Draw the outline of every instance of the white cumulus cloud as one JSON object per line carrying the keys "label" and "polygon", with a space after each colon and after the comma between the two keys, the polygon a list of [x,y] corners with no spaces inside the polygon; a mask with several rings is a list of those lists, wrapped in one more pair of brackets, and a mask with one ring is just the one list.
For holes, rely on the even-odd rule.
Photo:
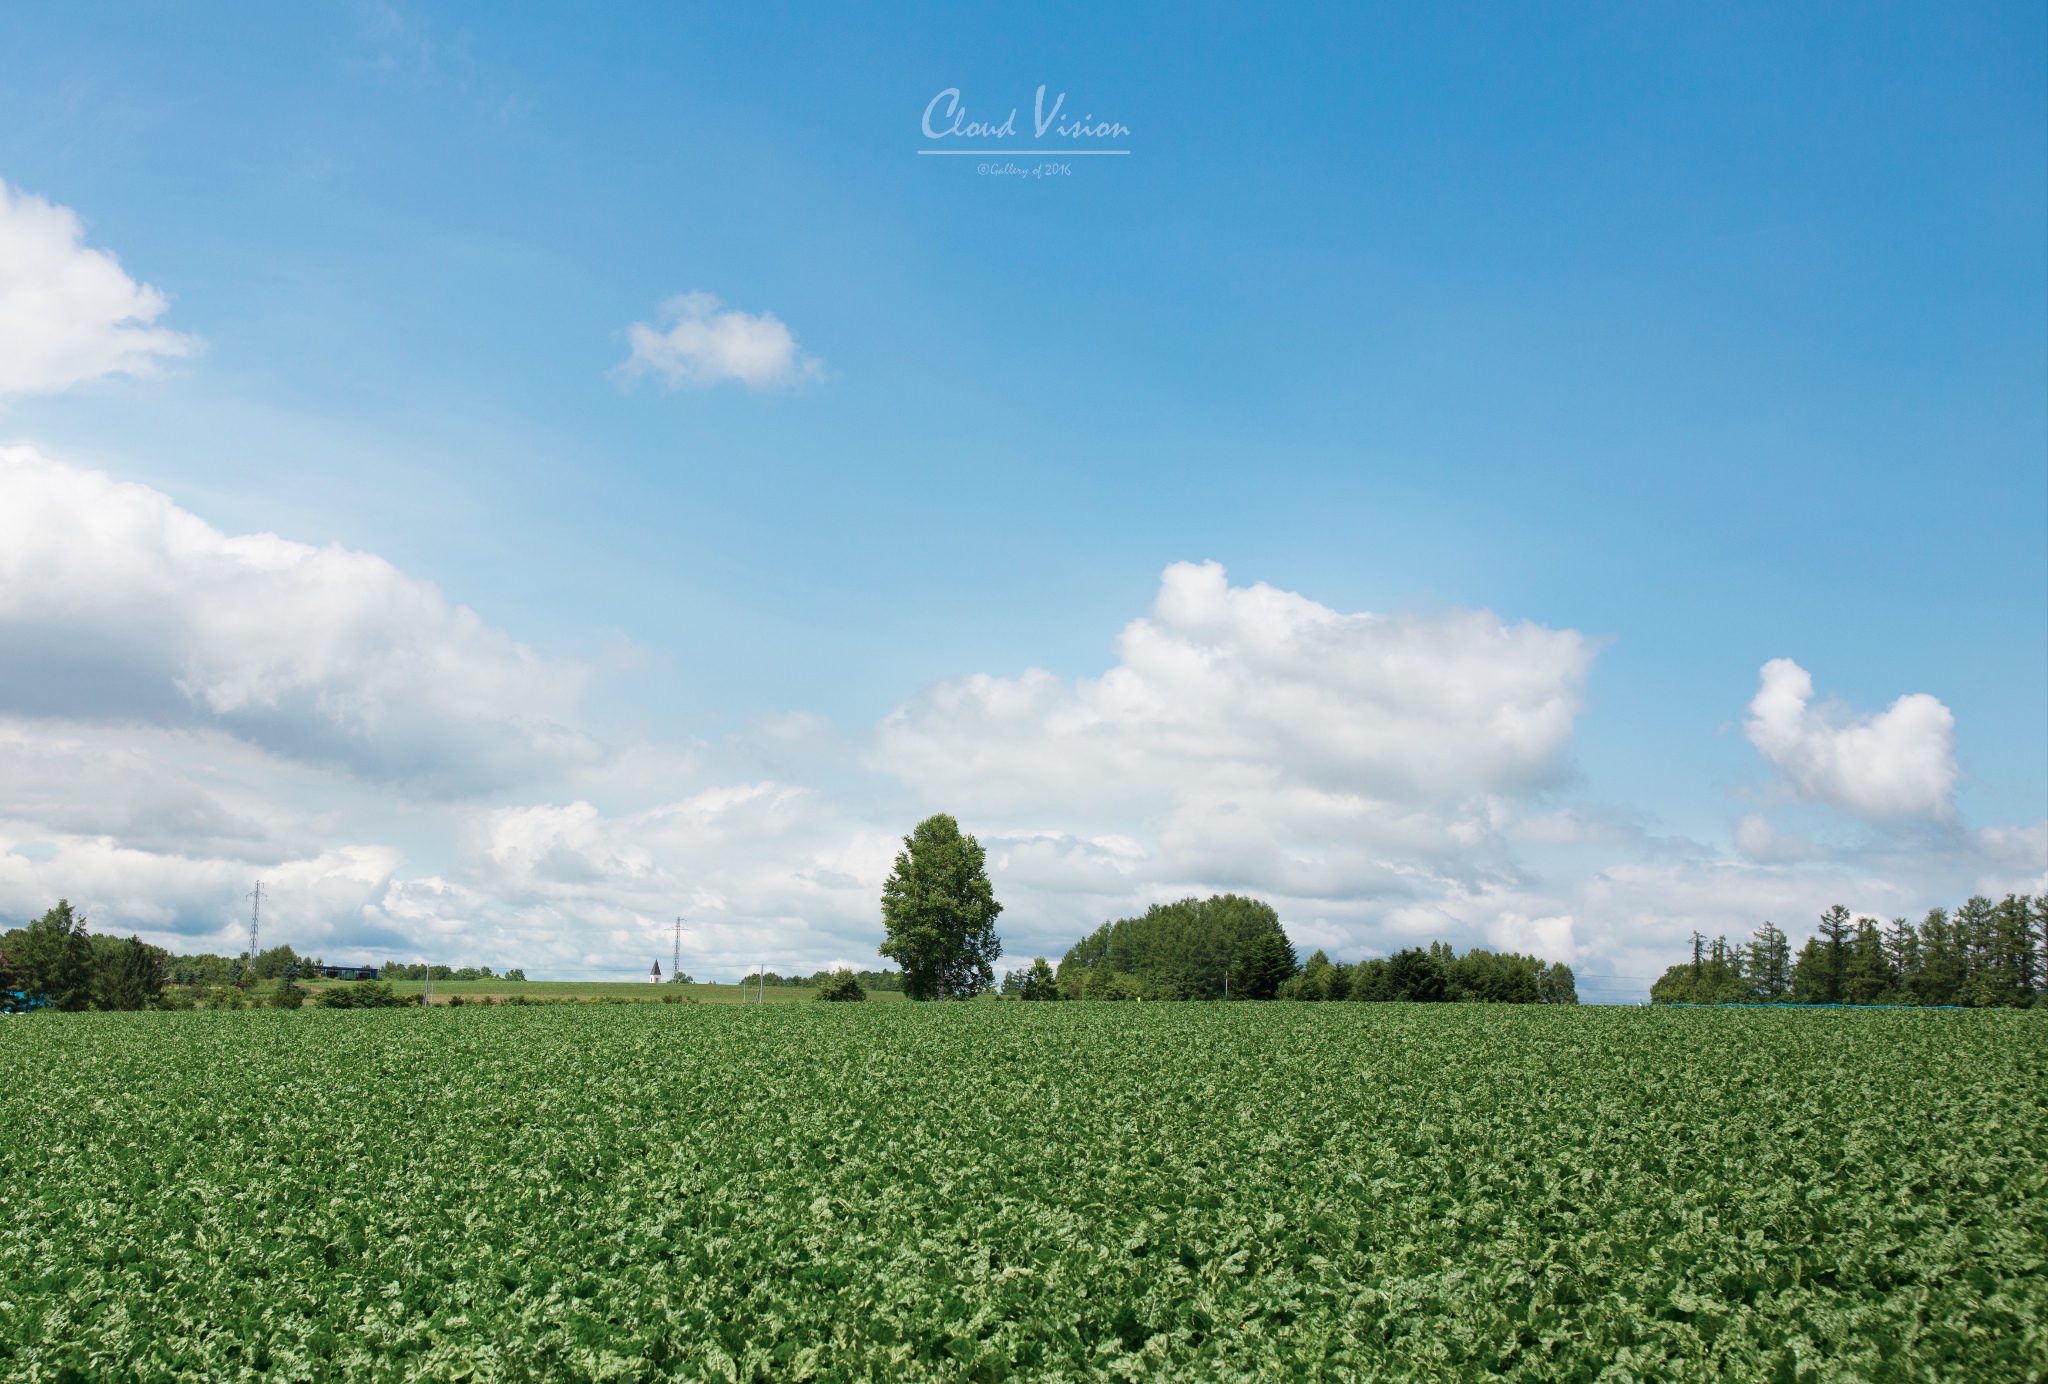
{"label": "white cumulus cloud", "polygon": [[627,330],[632,352],[622,368],[628,379],[654,373],[673,387],[708,387],[731,379],[757,390],[786,385],[817,376],[822,368],[818,360],[801,352],[790,329],[772,313],[753,315],[734,309],[723,309],[717,296],[694,291],[663,303],[660,326],[634,322]]}
{"label": "white cumulus cloud", "polygon": [[1501,884],[1518,873],[1509,835],[1542,796],[1571,782],[1570,742],[1595,648],[1584,636],[1468,609],[1406,616],[1343,612],[1269,585],[1232,586],[1220,565],[1179,563],[1166,569],[1151,613],[1121,631],[1116,664],[1100,677],[1068,681],[1037,670],[1012,678],[978,675],[937,683],[884,720],[875,734],[868,762],[979,829],[1024,917],[1051,934],[1164,899],[1223,890],[1259,893],[1333,939],[1390,910]]}
{"label": "white cumulus cloud", "polygon": [[469,789],[517,780],[540,767],[587,759],[591,747],[569,726],[585,672],[539,655],[374,554],[303,544],[268,534],[227,536],[156,491],[16,448],[0,448],[0,636],[9,654],[0,667],[0,711],[46,715],[114,717],[216,726],[285,755],[344,765],[369,777]]}
{"label": "white cumulus cloud", "polygon": [[0,395],[56,392],[110,374],[152,374],[164,358],[188,355],[198,344],[191,337],[153,325],[168,307],[161,291],[131,279],[110,252],[85,246],[81,224],[72,210],[0,184]]}
{"label": "white cumulus cloud", "polygon": [[1859,715],[1835,703],[1813,704],[1813,684],[1809,673],[1789,658],[1765,663],[1745,727],[1749,740],[1799,794],[1874,821],[1918,816],[1945,819],[1953,816],[1952,791],[1957,775],[1953,713],[1938,699],[1923,692],[1901,696],[1884,712]]}
{"label": "white cumulus cloud", "polygon": [[1486,814],[1488,800],[1524,796],[1560,783],[1594,648],[1583,636],[1469,610],[1410,616],[1343,614],[1302,596],[1261,584],[1233,588],[1219,564],[1176,563],[1165,570],[1151,616],[1128,624],[1118,639],[1119,663],[1102,676],[1070,683],[1035,669],[1015,679],[978,675],[938,684],[892,715],[880,728],[875,762],[932,794],[982,812],[1024,816],[1170,812],[1194,804],[1254,803],[1285,817],[1396,837],[1458,830],[1451,819]]}

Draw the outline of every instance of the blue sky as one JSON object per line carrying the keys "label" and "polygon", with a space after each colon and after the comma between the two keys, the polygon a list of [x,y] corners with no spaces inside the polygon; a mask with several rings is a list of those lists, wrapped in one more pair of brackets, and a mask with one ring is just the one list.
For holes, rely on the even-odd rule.
{"label": "blue sky", "polygon": [[[150,488],[217,529],[375,554],[542,658],[588,669],[560,716],[601,760],[687,758],[672,781],[465,772],[430,792],[383,771],[200,711],[201,729],[262,751],[234,791],[304,816],[301,837],[238,857],[160,830],[149,848],[196,871],[182,895],[65,864],[68,841],[120,837],[19,804],[7,829],[45,859],[0,885],[13,912],[60,887],[181,946],[225,924],[229,876],[344,850],[382,851],[361,896],[306,903],[312,943],[465,947],[564,971],[638,967],[653,896],[522,894],[476,867],[479,822],[588,802],[605,825],[721,785],[774,783],[835,805],[802,830],[762,828],[760,869],[909,827],[895,816],[949,806],[993,838],[1134,842],[1126,895],[1019,875],[1016,940],[1056,951],[1094,914],[1212,883],[1276,892],[1297,939],[1363,955],[1430,928],[1463,941],[1567,946],[1584,972],[1633,973],[1701,918],[1744,932],[1770,914],[1803,931],[1818,899],[1895,912],[1980,888],[2042,888],[2048,749],[2048,44],[2040,7],[1361,9],[1265,16],[1173,9],[607,11],[367,6],[291,8],[30,7],[0,21],[0,180],[78,215],[83,239],[169,299],[158,324],[197,343],[159,366],[14,393],[0,408],[0,441]],[[873,729],[951,679],[1099,678],[1175,563],[1207,561],[1333,612],[1384,612],[1424,627],[1470,608],[1586,639],[1573,716],[1530,780],[1441,779],[1602,829],[1514,837],[1455,861],[1328,828],[1275,828],[1296,864],[1353,845],[1416,888],[1306,887],[1166,845],[1193,779],[1116,817],[1078,784],[1025,797],[881,763]],[[1744,730],[1765,663],[1794,659],[1850,729],[1912,694],[1935,698],[1953,719],[1949,785],[1881,800]],[[625,374],[631,328],[690,291],[784,325],[817,371],[763,388]],[[975,158],[920,158],[919,116],[937,91],[1028,127],[1036,87],[1129,128],[1127,157],[1077,158],[1064,178],[984,177]],[[736,879],[704,944],[707,971],[777,948],[781,964],[867,958],[866,847],[844,896],[748,910]],[[1599,902],[1622,868],[1668,870],[1669,907]],[[115,732],[23,701],[23,743]],[[388,893],[432,878],[465,901],[407,914]],[[688,845],[646,865],[684,888]],[[1575,921],[1533,933],[1501,916]]]}

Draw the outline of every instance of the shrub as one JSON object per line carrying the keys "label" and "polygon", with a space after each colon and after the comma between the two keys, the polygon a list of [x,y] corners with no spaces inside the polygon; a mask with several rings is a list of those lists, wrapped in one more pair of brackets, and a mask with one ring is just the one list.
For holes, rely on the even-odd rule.
{"label": "shrub", "polygon": [[318,1003],[323,1008],[378,1008],[412,1006],[419,1003],[418,997],[395,994],[388,985],[381,982],[343,983],[320,992]]}
{"label": "shrub", "polygon": [[837,1002],[857,1002],[866,1000],[866,993],[851,970],[842,969],[835,972],[817,991],[815,998],[820,1001]]}

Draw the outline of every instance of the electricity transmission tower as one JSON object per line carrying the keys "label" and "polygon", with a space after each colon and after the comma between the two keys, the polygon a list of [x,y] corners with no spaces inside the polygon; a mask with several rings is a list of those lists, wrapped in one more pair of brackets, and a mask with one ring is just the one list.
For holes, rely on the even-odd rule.
{"label": "electricity transmission tower", "polygon": [[249,896],[252,900],[252,911],[250,927],[249,959],[248,966],[253,976],[257,962],[260,913],[260,908],[263,886],[259,879],[254,890]]}
{"label": "electricity transmission tower", "polygon": [[678,916],[675,921],[674,944],[674,952],[672,963],[671,982],[681,975],[680,960],[680,939],[683,928],[684,920],[682,916]]}

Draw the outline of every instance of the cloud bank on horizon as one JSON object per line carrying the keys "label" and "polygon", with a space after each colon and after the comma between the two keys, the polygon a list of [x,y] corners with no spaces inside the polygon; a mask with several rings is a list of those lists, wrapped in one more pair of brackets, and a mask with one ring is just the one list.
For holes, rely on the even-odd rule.
{"label": "cloud bank on horizon", "polygon": [[[219,529],[162,493],[20,445],[0,451],[0,914],[20,918],[66,895],[96,922],[183,949],[236,946],[248,883],[261,875],[277,912],[269,935],[309,951],[521,965],[540,972],[641,974],[678,912],[691,918],[689,965],[720,975],[760,962],[787,969],[868,956],[879,937],[877,895],[902,832],[927,811],[953,810],[988,846],[1013,953],[1056,952],[1100,921],[1186,894],[1233,890],[1271,897],[1298,943],[1356,956],[1434,937],[1536,950],[1600,977],[1659,967],[1689,930],[1745,932],[1768,916],[1793,929],[1831,901],[1890,915],[1971,890],[2048,889],[2048,824],[1964,827],[1955,809],[1956,717],[1934,696],[1908,693],[1880,713],[1815,702],[1812,677],[1789,658],[1765,663],[1745,729],[1774,776],[1722,848],[1654,838],[1585,783],[1572,751],[1598,649],[1585,634],[1466,608],[1397,615],[1342,611],[1262,582],[1236,587],[1217,563],[1173,562],[1099,677],[960,675],[916,691],[874,726],[850,732],[799,713],[715,740],[655,741],[607,730],[589,708],[592,668],[538,651],[375,554]],[[165,300],[84,242],[69,210],[0,188],[0,390],[55,390],[189,353],[190,339],[153,327]],[[783,324],[691,295],[664,331],[636,323],[630,368],[681,385],[790,383],[818,371]]]}
{"label": "cloud bank on horizon", "polygon": [[[1648,964],[1696,926],[1737,930],[1848,898],[1865,908],[1904,910],[1929,870],[1977,888],[2036,888],[2048,846],[2040,825],[1963,831],[1952,810],[1953,719],[1934,698],[1907,697],[1873,716],[1811,706],[1811,678],[1786,659],[1764,666],[1749,733],[1797,795],[1885,825],[1915,818],[1947,835],[1791,847],[1760,812],[1744,818],[1735,855],[1655,843],[1587,798],[1570,753],[1596,651],[1586,636],[1465,609],[1396,616],[1343,612],[1268,585],[1234,586],[1217,563],[1169,565],[1153,605],[1118,636],[1115,664],[1098,678],[964,676],[932,685],[854,736],[802,718],[709,742],[607,740],[583,706],[591,670],[542,655],[374,555],[216,530],[160,493],[15,446],[0,453],[0,782],[0,910],[20,917],[66,895],[101,922],[184,948],[233,945],[250,879],[270,882],[278,937],[311,950],[445,956],[563,971],[638,970],[677,912],[691,917],[694,965],[723,973],[760,961],[789,968],[866,955],[878,934],[875,901],[901,831],[927,810],[955,810],[988,844],[1016,950],[1055,951],[1096,922],[1190,893],[1237,889],[1274,898],[1299,943],[1360,955],[1431,937],[1540,950],[1598,973]],[[1592,848],[1612,859],[1593,871],[1559,869],[1545,853]]]}

